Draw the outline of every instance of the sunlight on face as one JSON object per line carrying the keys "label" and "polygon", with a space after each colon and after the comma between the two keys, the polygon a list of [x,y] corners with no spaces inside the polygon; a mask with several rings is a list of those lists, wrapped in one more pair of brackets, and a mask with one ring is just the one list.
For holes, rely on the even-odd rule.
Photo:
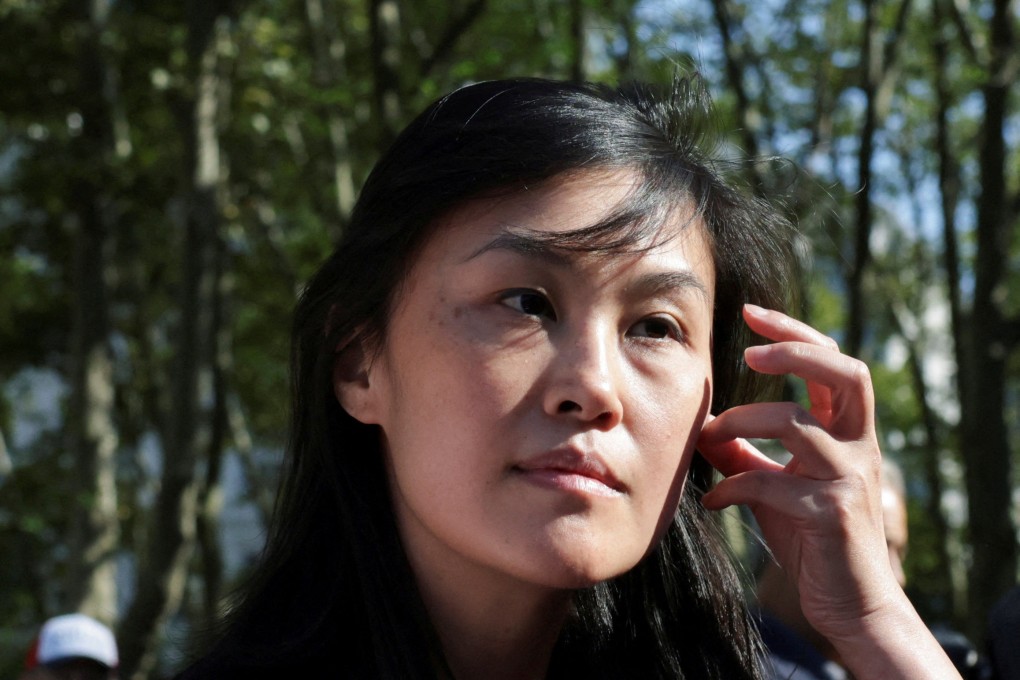
{"label": "sunlight on face", "polygon": [[437,570],[448,578],[476,578],[481,572],[557,590],[584,586],[627,572],[657,543],[677,506],[692,450],[711,402],[711,333],[715,268],[699,221],[680,214],[663,226],[655,247],[645,253],[579,254],[553,248],[530,239],[527,232],[563,232],[589,226],[608,214],[632,190],[636,177],[630,172],[580,174],[506,197],[478,200],[446,215],[418,257],[396,303],[384,344],[369,369],[367,383],[351,415],[381,427],[398,527],[416,575]]}

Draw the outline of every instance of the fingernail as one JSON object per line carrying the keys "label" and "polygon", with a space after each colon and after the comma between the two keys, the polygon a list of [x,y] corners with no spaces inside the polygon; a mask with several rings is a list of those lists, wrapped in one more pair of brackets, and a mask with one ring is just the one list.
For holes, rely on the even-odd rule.
{"label": "fingernail", "polygon": [[753,316],[758,317],[762,317],[766,315],[767,310],[759,306],[755,305],[751,303],[745,303],[744,308],[745,312]]}
{"label": "fingernail", "polygon": [[721,509],[715,502],[715,498],[712,492],[710,491],[705,493],[701,500],[702,507],[703,507],[707,510],[713,511]]}
{"label": "fingernail", "polygon": [[771,345],[756,345],[745,348],[745,360],[757,358],[759,359],[767,356],[771,349]]}

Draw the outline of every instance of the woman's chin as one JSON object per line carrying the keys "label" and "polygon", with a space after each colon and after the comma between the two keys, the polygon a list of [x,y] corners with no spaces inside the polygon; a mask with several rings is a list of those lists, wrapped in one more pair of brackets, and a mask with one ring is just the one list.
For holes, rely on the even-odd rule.
{"label": "woman's chin", "polygon": [[638,559],[631,561],[621,561],[618,555],[613,555],[613,560],[597,559],[602,555],[583,558],[574,555],[562,557],[558,560],[551,560],[533,573],[531,578],[548,587],[565,590],[576,590],[588,588],[626,573],[637,564]]}

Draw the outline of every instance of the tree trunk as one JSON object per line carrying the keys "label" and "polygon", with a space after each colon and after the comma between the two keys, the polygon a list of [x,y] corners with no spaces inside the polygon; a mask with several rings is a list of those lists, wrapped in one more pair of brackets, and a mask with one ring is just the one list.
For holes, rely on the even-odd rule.
{"label": "tree trunk", "polygon": [[275,486],[265,479],[257,459],[253,441],[239,397],[234,392],[227,395],[226,409],[230,436],[234,449],[238,455],[246,478],[251,481],[250,500],[254,503],[261,527],[269,525],[275,503]]}
{"label": "tree trunk", "polygon": [[388,146],[397,133],[401,120],[401,107],[399,71],[401,59],[400,40],[400,10],[396,0],[369,0],[371,43],[371,60],[373,68],[373,75],[375,118],[380,124],[381,135],[379,140],[380,150]]}
{"label": "tree trunk", "polygon": [[220,517],[223,506],[223,490],[220,482],[225,448],[229,437],[229,425],[227,409],[227,378],[232,368],[232,332],[226,316],[232,278],[224,269],[225,253],[220,247],[216,260],[219,289],[213,300],[212,327],[216,332],[213,367],[213,403],[211,415],[211,430],[206,455],[207,461],[205,478],[199,493],[197,525],[197,538],[200,549],[203,592],[203,616],[207,627],[212,628],[219,615],[219,603],[222,596],[223,570],[223,558],[219,538]]}
{"label": "tree trunk", "polygon": [[190,118],[185,125],[191,183],[182,252],[181,313],[172,386],[173,397],[167,434],[163,442],[163,472],[145,552],[140,559],[137,592],[120,629],[122,676],[134,680],[149,677],[156,665],[160,629],[167,617],[177,609],[183,596],[195,540],[200,480],[196,472],[202,455],[207,453],[213,437],[214,348],[217,331],[216,299],[222,268],[222,247],[219,234],[219,197],[221,170],[218,124],[222,78],[217,66],[222,41],[229,39],[229,23],[220,4],[195,0],[189,4],[189,63],[194,74],[195,92]]}
{"label": "tree trunk", "polygon": [[110,10],[108,2],[97,1],[87,5],[72,3],[81,15],[79,20],[84,27],[80,63],[80,102],[82,117],[82,133],[77,141],[80,175],[74,180],[72,192],[74,239],[71,291],[71,394],[68,407],[67,442],[75,466],[75,509],[71,525],[67,609],[86,613],[111,625],[115,621],[117,604],[115,555],[119,539],[116,481],[116,455],[118,436],[113,416],[114,403],[113,364],[108,339],[110,332],[107,298],[111,221],[108,191],[116,154],[115,113],[118,96],[113,69],[101,50],[100,39]]}
{"label": "tree trunk", "polygon": [[[936,67],[935,75],[937,104],[936,119],[936,145],[938,156],[938,177],[943,228],[944,250],[943,255],[957,365],[962,366],[963,360],[962,347],[963,313],[960,295],[960,280],[956,214],[960,187],[958,166],[950,148],[950,136],[949,113],[951,106],[947,70],[947,58],[948,42],[945,36],[944,19],[941,2],[950,0],[942,0],[932,3],[936,38],[933,42],[933,54]],[[960,397],[961,402],[967,401],[967,395],[961,392]],[[965,386],[958,380],[960,390]]]}
{"label": "tree trunk", "polygon": [[1011,83],[1007,75],[1009,61],[1017,47],[1012,28],[1013,17],[1009,0],[995,0],[990,26],[992,57],[987,81],[983,89],[985,111],[979,153],[981,191],[977,207],[977,247],[973,311],[966,327],[961,395],[962,425],[961,450],[966,466],[966,481],[973,562],[970,572],[969,633],[982,640],[985,617],[996,599],[1016,582],[1017,552],[1016,530],[1011,520],[1011,454],[1004,410],[1008,352],[1004,336],[1007,325],[999,308],[999,291],[1005,283],[1011,228],[1007,207],[1005,122]]}
{"label": "tree trunk", "polygon": [[872,169],[876,134],[886,114],[897,72],[896,65],[899,47],[913,0],[902,0],[898,8],[894,27],[884,40],[876,15],[875,0],[864,0],[865,16],[860,62],[862,89],[866,98],[865,116],[862,127],[858,152],[858,184],[855,196],[855,218],[852,257],[847,275],[848,304],[844,350],[848,355],[861,356],[867,312],[864,302],[866,293],[864,277],[872,259],[870,244],[873,216],[873,208],[871,196],[873,180]]}
{"label": "tree trunk", "polygon": [[924,433],[923,453],[924,457],[923,466],[925,480],[928,487],[928,494],[926,506],[926,518],[933,528],[935,540],[935,563],[932,571],[936,581],[945,589],[946,600],[953,602],[951,562],[948,544],[950,528],[942,507],[944,487],[940,465],[940,442],[938,420],[928,398],[929,391],[925,377],[922,360],[924,353],[916,320],[908,321],[909,313],[893,300],[889,306],[891,319],[898,333],[906,342],[908,349],[908,362],[913,390],[921,412],[921,422]]}
{"label": "tree trunk", "polygon": [[2,428],[0,428],[0,488],[6,481],[7,477],[13,470],[13,464],[8,451]]}
{"label": "tree trunk", "polygon": [[871,260],[870,239],[872,220],[871,183],[871,167],[877,123],[876,100],[877,84],[881,67],[879,56],[874,0],[864,0],[865,16],[860,64],[862,81],[861,87],[866,97],[865,117],[859,139],[858,160],[858,177],[855,198],[855,217],[852,256],[847,277],[848,306],[846,324],[846,336],[844,349],[848,355],[859,356],[863,340],[865,311],[864,306],[864,273]]}
{"label": "tree trunk", "polygon": [[586,52],[584,28],[585,21],[583,0],[570,0],[569,6],[570,12],[570,37],[572,48],[570,77],[573,82],[584,82],[586,78],[585,58]]}
{"label": "tree trunk", "polygon": [[635,16],[636,6],[632,6],[628,3],[620,10],[619,21],[625,44],[625,48],[614,53],[614,58],[618,79],[625,82],[634,78],[635,59],[641,50],[637,36],[637,20]]}
{"label": "tree trunk", "polygon": [[[736,98],[736,108],[739,121],[740,133],[745,155],[752,160],[757,160],[760,156],[757,140],[755,134],[758,127],[754,106],[751,102],[744,81],[744,74],[748,66],[747,61],[740,53],[740,49],[732,38],[733,29],[727,0],[713,0],[713,16],[722,41],[726,67],[727,81]],[[755,177],[755,187],[760,192],[764,190],[760,177]]]}
{"label": "tree trunk", "polygon": [[[946,21],[942,9],[942,0],[933,3],[933,33],[935,37],[932,46],[935,68],[936,112],[936,145],[938,160],[938,179],[943,227],[943,264],[946,274],[946,287],[950,310],[951,329],[956,367],[957,398],[961,406],[961,419],[967,417],[969,408],[963,405],[969,402],[969,379],[965,379],[967,372],[964,366],[967,360],[964,350],[964,330],[965,322],[960,293],[961,282],[956,217],[960,187],[958,166],[951,150],[949,114],[952,105],[947,72],[947,56],[948,46]],[[964,610],[967,592],[957,592],[956,585],[964,580],[954,578],[954,613],[959,616]],[[962,423],[957,426],[958,441],[962,441]]]}
{"label": "tree trunk", "polygon": [[[346,44],[337,31],[334,18],[328,13],[325,4],[326,0],[305,0],[305,15],[313,49],[313,80],[318,89],[328,91],[336,88],[346,79]],[[326,123],[329,134],[332,159],[332,169],[335,198],[335,213],[329,223],[334,241],[339,240],[356,200],[356,193],[351,162],[346,121],[336,104],[319,106],[319,114]]]}

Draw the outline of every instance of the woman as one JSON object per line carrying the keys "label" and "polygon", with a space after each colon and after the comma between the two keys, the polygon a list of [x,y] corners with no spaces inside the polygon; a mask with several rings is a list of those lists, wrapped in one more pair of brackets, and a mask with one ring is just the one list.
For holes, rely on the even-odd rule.
{"label": "woman", "polygon": [[[944,668],[888,568],[877,496],[879,453],[875,442],[868,373],[822,335],[782,314],[788,281],[785,223],[773,210],[733,188],[708,156],[708,99],[697,85],[679,81],[667,95],[530,79],[472,85],[435,102],[404,131],[367,180],[342,243],[310,283],[297,308],[294,330],[292,435],[279,505],[263,561],[231,615],[222,641],[183,677],[569,677],[757,678],[760,653],[735,576],[704,509],[749,502],[777,555],[798,578],[806,613],[851,657],[866,651],[855,668],[861,677],[908,677],[919,657],[936,660],[923,675],[937,678]],[[807,379],[813,406],[809,413],[789,404],[745,404],[761,395],[771,378],[788,372]],[[778,437],[796,457],[785,470],[754,451],[743,437]],[[729,478],[707,493],[708,459]],[[754,334],[777,342],[749,348]]]}

